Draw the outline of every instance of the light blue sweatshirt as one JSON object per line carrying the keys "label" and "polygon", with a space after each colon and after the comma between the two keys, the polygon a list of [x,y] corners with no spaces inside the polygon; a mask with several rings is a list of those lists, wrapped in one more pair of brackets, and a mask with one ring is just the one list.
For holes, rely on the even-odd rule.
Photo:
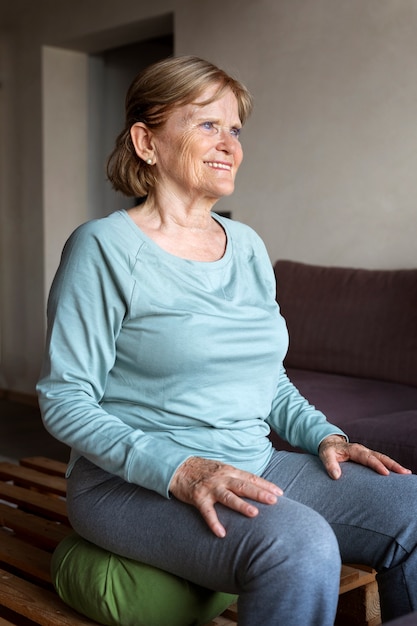
{"label": "light blue sweatshirt", "polygon": [[192,455],[216,459],[260,475],[271,457],[272,447],[267,437],[270,427],[292,443],[316,454],[321,441],[330,434],[343,434],[301,396],[288,379],[282,364],[288,345],[287,329],[275,299],[275,278],[264,244],[251,228],[240,223],[215,216],[226,231],[227,247],[224,257],[215,262],[193,262],[168,254],[141,231],[124,210],[105,218],[88,222],[77,229],[67,242],[48,302],[48,333],[42,375],[37,387],[44,423],[49,432],[72,448],[69,470],[81,455],[108,471],[168,497],[171,478],[180,464]]}

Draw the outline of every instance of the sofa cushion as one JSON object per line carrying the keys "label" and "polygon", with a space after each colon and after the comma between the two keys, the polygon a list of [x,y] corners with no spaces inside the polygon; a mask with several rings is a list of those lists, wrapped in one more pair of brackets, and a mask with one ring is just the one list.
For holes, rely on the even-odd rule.
{"label": "sofa cushion", "polygon": [[374,450],[380,451],[401,463],[405,467],[417,474],[417,448],[415,444],[417,440],[417,409],[412,410],[392,413],[354,420],[350,422],[349,427],[350,439],[361,443]]}
{"label": "sofa cushion", "polygon": [[288,327],[291,342],[285,364],[288,367],[327,372],[396,382],[417,386],[417,270],[373,270],[318,266],[291,261],[279,260],[274,267],[277,285],[277,299]]}
{"label": "sofa cushion", "polygon": [[289,378],[308,401],[324,413],[330,422],[335,423],[344,429],[352,420],[417,409],[417,387],[397,383],[318,372],[288,368],[287,373]]}
{"label": "sofa cushion", "polygon": [[196,626],[205,624],[225,610],[237,597],[233,595],[211,591],[156,568],[111,553],[83,539],[75,533],[60,542],[52,556],[52,579],[59,595],[64,602],[79,612],[102,624],[110,626],[160,626],[168,624],[172,626]]}
{"label": "sofa cushion", "polygon": [[[383,452],[417,473],[417,448],[415,443],[417,439],[417,387],[409,386],[396,383],[295,369],[287,369],[288,376],[304,397],[326,415],[329,421],[340,427],[349,437],[351,441],[356,441],[376,450]],[[276,449],[293,450],[291,446],[274,433],[271,433],[271,439]]]}

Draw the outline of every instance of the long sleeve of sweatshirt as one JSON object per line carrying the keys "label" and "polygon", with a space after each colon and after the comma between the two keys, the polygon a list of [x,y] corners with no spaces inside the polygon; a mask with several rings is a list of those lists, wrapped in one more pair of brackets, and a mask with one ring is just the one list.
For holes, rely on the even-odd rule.
{"label": "long sleeve of sweatshirt", "polygon": [[227,248],[223,258],[213,263],[193,262],[171,255],[160,248],[135,225],[126,212],[120,210],[106,218],[90,222],[77,229],[66,244],[48,301],[48,332],[42,372],[38,390],[44,423],[49,432],[72,448],[69,470],[80,455],[110,472],[168,497],[171,478],[180,464],[190,456],[202,456],[223,461],[259,475],[270,460],[272,449],[268,436],[270,426],[296,444],[316,453],[319,442],[328,434],[340,432],[302,398],[287,379],[282,366],[288,343],[286,326],[275,300],[275,282],[269,258],[259,237],[247,226],[218,217],[227,235]]}

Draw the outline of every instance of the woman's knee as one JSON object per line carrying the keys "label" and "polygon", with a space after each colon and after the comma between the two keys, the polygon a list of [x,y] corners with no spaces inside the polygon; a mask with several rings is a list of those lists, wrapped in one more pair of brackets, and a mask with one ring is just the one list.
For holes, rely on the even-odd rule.
{"label": "woman's knee", "polygon": [[298,576],[304,576],[308,579],[311,576],[317,577],[323,580],[336,576],[339,580],[341,565],[341,559],[339,545],[333,530],[326,520],[314,511],[308,510],[309,514],[296,525],[295,535],[293,535],[291,544],[288,548],[293,562],[300,572]]}
{"label": "woman's knee", "polygon": [[303,577],[307,579],[314,575],[314,578],[326,579],[339,577],[341,564],[339,546],[334,532],[324,518],[311,509],[282,497],[275,507],[261,507],[258,518],[250,520],[251,532],[245,534],[242,543],[242,556],[245,552],[248,566],[247,573],[249,578],[261,575],[264,571],[270,574],[274,571],[293,577],[300,581]]}

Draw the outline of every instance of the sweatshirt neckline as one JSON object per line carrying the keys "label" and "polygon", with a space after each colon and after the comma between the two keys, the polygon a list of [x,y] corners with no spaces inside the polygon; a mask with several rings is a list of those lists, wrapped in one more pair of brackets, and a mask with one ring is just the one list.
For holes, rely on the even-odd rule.
{"label": "sweatshirt neckline", "polygon": [[131,228],[146,246],[154,252],[158,257],[163,258],[176,265],[182,265],[193,266],[197,268],[212,269],[216,269],[228,263],[232,254],[232,242],[230,232],[223,218],[214,212],[211,213],[212,218],[218,222],[224,230],[226,235],[226,246],[224,254],[221,258],[215,261],[199,261],[188,259],[174,255],[164,250],[137,225],[129,215],[126,209],[121,209],[118,212],[125,220]]}

